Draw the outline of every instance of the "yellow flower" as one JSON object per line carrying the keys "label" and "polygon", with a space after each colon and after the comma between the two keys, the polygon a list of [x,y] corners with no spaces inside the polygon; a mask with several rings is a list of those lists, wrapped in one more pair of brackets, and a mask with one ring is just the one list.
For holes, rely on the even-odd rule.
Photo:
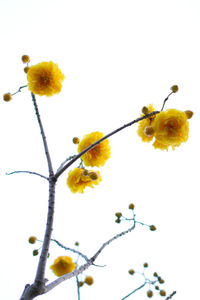
{"label": "yellow flower", "polygon": [[76,267],[76,266],[75,262],[74,264],[71,257],[65,256],[60,256],[55,260],[53,265],[50,266],[50,267],[55,275],[59,277],[65,274],[71,273]]}
{"label": "yellow flower", "polygon": [[64,79],[64,75],[63,75],[58,67],[58,65],[50,61],[51,62],[43,62],[36,65],[31,66],[28,71],[27,75],[28,83],[29,88],[32,93],[42,96],[42,95],[51,96],[60,92],[62,87],[62,82]]}
{"label": "yellow flower", "polygon": [[[146,128],[150,126],[152,126],[153,121],[155,117],[156,116],[152,116],[152,117],[144,119],[138,122],[138,128],[137,132],[138,134],[141,138],[143,142],[150,142],[153,138],[153,133],[152,135],[148,135],[146,132]],[[147,112],[150,113],[154,111],[155,111],[152,104],[151,104],[147,107],[145,107]],[[141,117],[145,115],[147,113],[143,114],[142,113]],[[144,109],[143,110],[144,112]]]}
{"label": "yellow flower", "polygon": [[[85,175],[83,173],[84,169],[80,168],[75,168],[74,170],[70,171],[67,180],[67,184],[73,193],[78,193],[76,192],[83,193],[83,192],[86,186],[93,188],[95,187],[93,186],[99,184],[100,181],[102,181],[101,177],[99,172],[97,170],[96,173],[98,174],[98,178],[95,180],[93,180],[89,177],[91,176]],[[88,171],[91,172],[93,171]]]}
{"label": "yellow flower", "polygon": [[[110,156],[111,153],[108,139],[106,139],[99,144],[94,147],[81,157],[86,167],[87,166],[95,166],[99,167],[104,165],[107,160]],[[78,153],[82,152],[85,149],[100,139],[104,136],[103,133],[99,132],[92,132],[92,133],[85,135],[83,139],[81,141],[78,146]]]}
{"label": "yellow flower", "polygon": [[153,144],[155,148],[159,148],[162,150],[168,150],[168,147],[171,146],[173,150],[183,142],[186,142],[188,138],[189,126],[189,124],[187,120],[187,116],[184,112],[174,109],[168,109],[167,111],[163,111],[158,114],[155,119],[153,123],[154,133],[155,139],[156,139],[154,144]]}

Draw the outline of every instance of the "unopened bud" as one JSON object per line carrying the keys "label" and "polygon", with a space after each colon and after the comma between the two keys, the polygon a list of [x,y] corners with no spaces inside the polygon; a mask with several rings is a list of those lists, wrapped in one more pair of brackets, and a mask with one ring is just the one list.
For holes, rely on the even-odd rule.
{"label": "unopened bud", "polygon": [[148,107],[144,106],[142,109],[142,113],[146,115],[147,113],[148,115],[149,111]]}
{"label": "unopened bud", "polygon": [[30,57],[27,55],[23,55],[22,57],[22,61],[23,63],[27,63],[30,62]]}
{"label": "unopened bud", "polygon": [[91,172],[87,175],[91,178],[90,179],[94,181],[98,179],[99,176],[98,175],[96,172]]}
{"label": "unopened bud", "polygon": [[146,136],[152,136],[154,134],[154,130],[152,126],[147,126],[144,131]]}
{"label": "unopened bud", "polygon": [[186,110],[185,113],[187,117],[187,119],[191,119],[193,115],[193,112],[189,110]]}
{"label": "unopened bud", "polygon": [[24,72],[27,74],[29,69],[31,68],[27,66],[24,68]]}
{"label": "unopened bud", "polygon": [[156,229],[155,225],[151,225],[150,228],[151,231],[155,231]]}
{"label": "unopened bud", "polygon": [[3,97],[4,101],[9,102],[12,98],[11,94],[9,93],[7,93],[3,95]]}
{"label": "unopened bud", "polygon": [[173,85],[171,88],[172,92],[174,93],[178,92],[178,88],[179,89],[177,85]]}
{"label": "unopened bud", "polygon": [[74,137],[73,140],[72,140],[74,144],[78,144],[80,141],[78,137]]}

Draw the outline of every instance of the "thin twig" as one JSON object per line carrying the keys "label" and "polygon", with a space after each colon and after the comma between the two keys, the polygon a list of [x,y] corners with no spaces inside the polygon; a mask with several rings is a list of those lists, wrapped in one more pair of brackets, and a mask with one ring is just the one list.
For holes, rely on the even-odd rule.
{"label": "thin twig", "polygon": [[144,284],[143,284],[139,287],[134,290],[130,293],[121,299],[122,300],[126,299],[134,293],[139,290],[143,288],[147,283],[145,280]]}
{"label": "thin twig", "polygon": [[89,258],[85,255],[80,252],[79,251],[72,248],[67,247],[62,244],[58,241],[54,239],[51,239],[51,241],[55,242],[57,245],[64,249],[72,252],[77,254],[83,258],[88,262],[89,260]]}
{"label": "thin twig", "polygon": [[73,158],[72,160],[57,172],[56,171],[55,177],[57,178],[70,166],[78,159],[87,152],[106,139],[120,131],[142,120],[157,114],[160,112],[158,111],[154,111],[150,113],[134,120],[122,126],[117,129],[106,135],[102,138],[91,145],[84,150]]}
{"label": "thin twig", "polygon": [[6,173],[6,175],[10,175],[20,173],[27,173],[32,175],[36,175],[41,177],[47,180],[49,180],[48,177],[47,177],[36,172],[28,171],[12,171],[14,172]]}
{"label": "thin twig", "polygon": [[60,171],[61,168],[62,170],[62,168],[65,164],[66,162],[74,158],[76,155],[72,155],[74,156],[69,156],[68,159],[67,157],[63,163],[62,162],[59,168],[58,168],[56,172]]}
{"label": "thin twig", "polygon": [[168,300],[172,298],[176,293],[176,291],[173,292],[173,293],[168,296],[165,300]]}
{"label": "thin twig", "polygon": [[162,111],[163,111],[165,104],[168,99],[174,92],[173,91],[164,99],[163,104],[161,110]]}
{"label": "thin twig", "polygon": [[77,275],[76,278],[77,292],[78,300],[80,300],[80,290],[78,277]]}
{"label": "thin twig", "polygon": [[18,89],[19,90],[14,93],[10,95],[12,95],[12,96],[22,91],[21,90],[21,89],[27,87],[29,85],[24,85],[26,86],[22,86]]}

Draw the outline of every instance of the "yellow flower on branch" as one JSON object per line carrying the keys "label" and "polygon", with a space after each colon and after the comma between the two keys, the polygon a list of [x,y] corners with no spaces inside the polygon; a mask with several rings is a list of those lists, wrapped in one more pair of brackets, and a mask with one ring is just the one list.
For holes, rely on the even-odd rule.
{"label": "yellow flower on branch", "polygon": [[[92,166],[92,167],[96,166],[98,167],[103,166],[111,154],[110,147],[108,139],[106,139],[99,144],[97,145],[86,153],[81,157],[86,167],[87,166]],[[92,133],[85,135],[83,139],[80,142],[78,146],[78,153],[80,153],[88,147],[100,139],[104,137],[103,133],[99,132],[92,132]]]}
{"label": "yellow flower on branch", "polygon": [[187,120],[187,114],[184,112],[174,109],[169,109],[165,111],[162,111],[158,114],[157,115],[153,123],[154,133],[155,139],[155,143],[153,144],[155,148],[159,148],[162,150],[168,150],[168,147],[171,146],[173,150],[182,143],[187,141],[188,137],[189,129],[189,124]]}
{"label": "yellow flower on branch", "polygon": [[55,260],[53,265],[50,266],[50,267],[55,275],[59,277],[64,275],[65,274],[71,273],[76,267],[76,266],[75,262],[74,264],[71,257],[65,256],[60,256]]}
{"label": "yellow flower on branch", "polygon": [[64,73],[63,75],[58,67],[58,65],[50,61],[51,62],[43,62],[36,65],[31,66],[28,70],[27,75],[28,85],[31,92],[38,95],[43,96],[41,95],[51,96],[60,92],[62,87],[62,82],[64,79]]}
{"label": "yellow flower on branch", "polygon": [[83,193],[84,189],[88,186],[89,187],[94,188],[94,185],[98,185],[100,181],[102,181],[99,171],[96,171],[97,174],[96,179],[97,180],[92,179],[91,176],[89,176],[92,171],[89,171],[86,175],[83,168],[75,168],[74,170],[70,171],[67,180],[67,184],[73,193]]}

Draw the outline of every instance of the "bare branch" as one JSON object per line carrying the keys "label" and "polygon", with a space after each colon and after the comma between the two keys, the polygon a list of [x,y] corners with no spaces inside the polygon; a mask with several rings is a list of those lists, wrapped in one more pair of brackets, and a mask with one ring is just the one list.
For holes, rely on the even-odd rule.
{"label": "bare branch", "polygon": [[113,131],[105,136],[88,147],[80,153],[77,155],[67,164],[58,171],[56,172],[55,177],[57,178],[70,166],[78,159],[87,152],[106,139],[120,131],[142,120],[157,114],[160,112],[158,111],[154,111],[152,112],[134,120],[124,125]]}
{"label": "bare branch", "polygon": [[134,290],[130,293],[121,299],[121,300],[125,300],[126,299],[134,293],[139,290],[143,288],[147,283],[148,282],[144,282],[144,284],[143,284],[139,287]]}

